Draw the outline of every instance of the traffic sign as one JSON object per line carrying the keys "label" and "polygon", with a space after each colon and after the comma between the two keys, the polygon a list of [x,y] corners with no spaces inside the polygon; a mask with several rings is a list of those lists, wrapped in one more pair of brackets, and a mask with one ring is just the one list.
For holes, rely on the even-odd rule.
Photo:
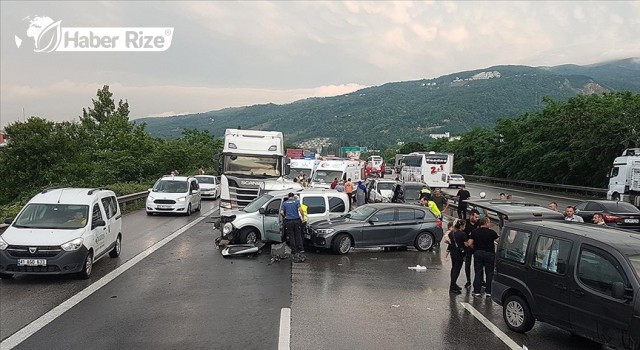
{"label": "traffic sign", "polygon": [[353,152],[360,152],[361,148],[359,147],[341,147],[340,151],[342,152],[340,153]]}

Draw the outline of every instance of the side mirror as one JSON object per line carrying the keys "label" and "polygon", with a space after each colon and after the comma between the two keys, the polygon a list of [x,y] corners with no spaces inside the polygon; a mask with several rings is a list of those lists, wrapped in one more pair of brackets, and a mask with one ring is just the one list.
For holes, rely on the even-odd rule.
{"label": "side mirror", "polygon": [[612,291],[611,293],[613,298],[618,299],[623,299],[625,294],[625,287],[623,283],[621,282],[614,282],[612,285]]}
{"label": "side mirror", "polygon": [[14,219],[12,217],[9,217],[5,218],[4,223],[6,224],[10,224],[8,225],[12,224],[12,223]]}
{"label": "side mirror", "polygon": [[259,214],[264,215],[266,212],[267,211],[263,208],[259,208],[259,211],[258,209]]}
{"label": "side mirror", "polygon": [[146,191],[151,192],[154,190],[151,188],[150,188]]}
{"label": "side mirror", "polygon": [[379,222],[379,219],[376,217],[372,217],[369,219],[369,223],[374,224],[372,223]]}
{"label": "side mirror", "polygon": [[94,229],[98,227],[102,227],[106,226],[106,224],[104,220],[96,220],[92,225],[92,229]]}

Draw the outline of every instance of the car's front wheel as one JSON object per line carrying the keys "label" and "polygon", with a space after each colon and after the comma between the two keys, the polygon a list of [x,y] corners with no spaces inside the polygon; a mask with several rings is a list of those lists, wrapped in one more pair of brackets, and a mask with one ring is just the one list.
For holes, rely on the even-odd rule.
{"label": "car's front wheel", "polygon": [[526,301],[521,297],[513,294],[506,299],[503,305],[503,318],[508,327],[512,330],[519,333],[524,333],[530,330],[535,325],[535,320]]}
{"label": "car's front wheel", "polygon": [[90,251],[87,255],[84,261],[82,270],[78,273],[78,277],[81,279],[88,279],[91,275],[93,267],[93,253]]}
{"label": "car's front wheel", "polygon": [[347,234],[342,233],[342,234],[337,235],[333,241],[332,248],[332,249],[335,254],[342,255],[347,254],[351,248],[352,244],[351,239]]}
{"label": "car's front wheel", "polygon": [[241,243],[246,244],[255,244],[259,241],[260,237],[260,233],[255,229],[251,228],[245,228],[241,233],[240,237],[241,241]]}
{"label": "car's front wheel", "polygon": [[434,238],[432,234],[428,232],[421,232],[416,236],[414,244],[415,248],[420,251],[426,251],[432,248],[434,244]]}
{"label": "car's front wheel", "polygon": [[190,216],[192,213],[191,203],[190,205],[189,203],[187,209],[185,213],[186,216]]}
{"label": "car's front wheel", "polygon": [[0,273],[0,279],[9,279],[13,278],[13,274],[7,273]]}

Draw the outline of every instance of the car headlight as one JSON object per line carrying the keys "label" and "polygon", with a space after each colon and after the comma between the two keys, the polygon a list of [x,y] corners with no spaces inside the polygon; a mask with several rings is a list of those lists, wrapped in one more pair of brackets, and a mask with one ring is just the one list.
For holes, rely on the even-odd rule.
{"label": "car headlight", "polygon": [[221,207],[225,209],[232,209],[232,204],[229,202],[227,202],[221,201],[220,206]]}
{"label": "car headlight", "polygon": [[149,201],[154,201],[154,197],[150,195],[149,195],[147,199]]}
{"label": "car headlight", "polygon": [[329,234],[335,231],[336,230],[331,228],[329,229],[316,229],[315,231],[319,234]]}
{"label": "car headlight", "polygon": [[1,236],[0,237],[0,250],[6,250],[7,246],[8,248],[8,243],[7,243],[3,240]]}
{"label": "car headlight", "polygon": [[232,224],[228,222],[229,223],[225,223],[222,230],[222,232],[225,236],[226,235],[233,231],[233,226]]}
{"label": "car headlight", "polygon": [[83,242],[83,238],[78,238],[73,240],[72,240],[61,245],[61,248],[66,251],[74,251],[80,249],[81,246],[82,248]]}
{"label": "car headlight", "polygon": [[185,197],[181,197],[176,199],[176,202],[184,202],[186,199],[186,195]]}

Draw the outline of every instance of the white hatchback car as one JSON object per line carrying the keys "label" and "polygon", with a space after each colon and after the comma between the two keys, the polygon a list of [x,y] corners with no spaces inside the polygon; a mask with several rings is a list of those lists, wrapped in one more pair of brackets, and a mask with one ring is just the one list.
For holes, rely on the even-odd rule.
{"label": "white hatchback car", "polygon": [[215,199],[220,196],[220,184],[215,176],[207,175],[198,175],[194,177],[197,179],[200,188],[201,196],[204,198],[210,198]]}
{"label": "white hatchback car", "polygon": [[0,278],[10,278],[15,274],[57,274],[78,273],[79,277],[85,279],[90,277],[94,262],[108,253],[113,258],[120,256],[122,237],[122,224],[120,208],[114,192],[102,189],[76,188],[47,189],[33,197],[14,219],[7,219],[6,223],[11,224],[0,237]]}
{"label": "white hatchback car", "polygon": [[146,201],[146,211],[147,215],[152,215],[155,213],[178,213],[190,216],[193,211],[199,211],[201,208],[201,195],[198,182],[195,177],[176,176],[166,175],[157,181],[153,188],[149,189],[149,194]]}
{"label": "white hatchback car", "polygon": [[460,187],[464,185],[465,185],[465,180],[463,176],[458,174],[450,174],[448,177],[449,188],[450,187],[452,188],[456,187]]}

